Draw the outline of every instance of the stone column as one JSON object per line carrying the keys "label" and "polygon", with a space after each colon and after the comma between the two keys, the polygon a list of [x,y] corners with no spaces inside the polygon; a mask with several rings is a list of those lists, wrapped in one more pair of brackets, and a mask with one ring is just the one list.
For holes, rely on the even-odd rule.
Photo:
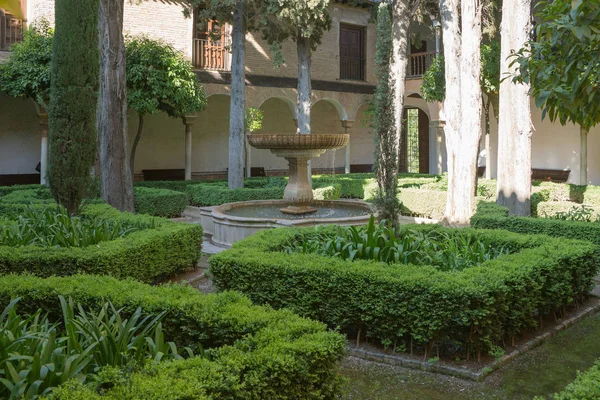
{"label": "stone column", "polygon": [[40,169],[40,184],[44,185],[48,185],[47,176],[48,152],[48,130],[49,132],[48,123],[48,115],[46,110],[41,106],[36,103],[36,109],[38,116],[38,120],[40,129],[41,137]]}
{"label": "stone column", "polygon": [[185,180],[187,181],[192,179],[192,125],[194,124],[197,117],[196,115],[186,115],[183,119],[185,126]]}
{"label": "stone column", "polygon": [[[350,172],[350,141],[349,139],[348,143],[345,148],[345,174],[349,174]],[[350,134],[350,131],[353,126],[354,121],[346,120],[342,120],[341,122],[343,127],[345,130],[345,134]]]}
{"label": "stone column", "polygon": [[246,172],[245,177],[250,179],[251,175],[251,150],[252,148],[249,143],[247,137],[250,133],[251,132],[246,131],[245,144],[245,168]]}
{"label": "stone column", "polygon": [[444,169],[444,130],[445,122],[441,120],[432,120],[430,123],[430,140],[434,143],[434,147],[435,151],[430,155],[434,156],[430,159],[434,162],[430,162],[430,167],[431,173],[442,174]]}

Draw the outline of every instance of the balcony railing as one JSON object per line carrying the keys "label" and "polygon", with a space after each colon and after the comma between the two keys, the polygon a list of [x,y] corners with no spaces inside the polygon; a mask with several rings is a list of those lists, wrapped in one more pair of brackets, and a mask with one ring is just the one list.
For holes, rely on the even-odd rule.
{"label": "balcony railing", "polygon": [[231,63],[230,53],[222,41],[212,41],[208,39],[194,39],[193,54],[193,63],[196,68],[203,69],[226,71],[230,71]]}
{"label": "balcony railing", "polygon": [[436,55],[436,52],[424,52],[422,53],[414,53],[409,55],[407,77],[410,78],[418,78],[423,76],[423,75],[431,65]]}
{"label": "balcony railing", "polygon": [[22,40],[23,36],[23,30],[24,26],[23,21],[16,18],[10,14],[4,12],[0,9],[0,50],[7,50],[13,44]]}

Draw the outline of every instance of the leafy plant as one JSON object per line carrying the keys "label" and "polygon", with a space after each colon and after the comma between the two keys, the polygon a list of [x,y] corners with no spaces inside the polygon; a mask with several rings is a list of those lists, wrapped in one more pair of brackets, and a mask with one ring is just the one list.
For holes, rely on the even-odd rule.
{"label": "leafy plant", "polygon": [[151,223],[134,223],[123,220],[83,217],[70,217],[63,207],[47,207],[43,208],[27,207],[17,219],[12,221],[8,219],[0,220],[0,245],[14,247],[31,245],[45,247],[85,247],[98,244],[98,243],[124,237],[133,232],[154,227]]}
{"label": "leafy plant", "polygon": [[574,206],[565,212],[557,212],[552,216],[544,214],[544,218],[549,218],[567,221],[593,222],[599,221],[598,216],[597,216],[592,209],[583,205],[578,206]]}
{"label": "leafy plant", "polygon": [[[80,305],[75,306],[71,299],[67,300],[61,296],[62,320],[56,323],[51,323],[47,315],[42,315],[42,309],[27,317],[20,315],[16,309],[19,298],[11,301],[0,316],[0,397],[12,399],[31,399],[49,394],[53,389],[69,381],[85,382],[104,367],[139,367],[149,360],[156,363],[166,360],[182,359],[174,343],[165,341],[161,321],[165,314],[142,316],[142,311],[140,307],[128,318],[123,318],[123,309],[118,310],[109,302],[105,303],[97,313],[87,311]],[[186,347],[187,356],[194,356],[192,351]]]}
{"label": "leafy plant", "polygon": [[475,266],[504,254],[509,254],[509,249],[502,247],[498,248],[492,244],[479,239],[473,234],[451,234],[447,232],[433,230],[426,233],[416,230],[397,231],[391,224],[384,221],[377,224],[372,215],[366,227],[336,227],[333,235],[329,232],[321,233],[318,227],[313,233],[296,236],[292,242],[285,243],[282,250],[290,254],[295,252],[338,257],[351,261],[360,259],[400,264],[432,265],[444,271],[465,269]]}

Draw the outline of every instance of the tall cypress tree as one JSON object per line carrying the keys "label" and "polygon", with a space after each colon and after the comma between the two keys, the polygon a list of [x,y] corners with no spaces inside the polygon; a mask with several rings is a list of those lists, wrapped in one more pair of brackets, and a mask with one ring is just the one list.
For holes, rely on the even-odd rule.
{"label": "tall cypress tree", "polygon": [[398,144],[395,125],[395,83],[390,68],[393,53],[391,29],[392,25],[389,6],[385,3],[380,3],[377,17],[376,72],[378,81],[374,98],[375,112],[374,124],[375,132],[375,169],[378,186],[377,196],[374,203],[381,219],[386,219],[394,225],[397,224],[400,208],[400,204],[397,197],[398,191],[397,186]]}
{"label": "tall cypress tree", "polygon": [[90,170],[95,161],[97,133],[96,128],[96,111],[99,74],[98,35],[98,0],[55,0],[55,32],[52,51],[49,120],[50,146],[48,178],[53,195],[57,202],[66,208],[70,215],[77,213],[86,191],[91,185]]}

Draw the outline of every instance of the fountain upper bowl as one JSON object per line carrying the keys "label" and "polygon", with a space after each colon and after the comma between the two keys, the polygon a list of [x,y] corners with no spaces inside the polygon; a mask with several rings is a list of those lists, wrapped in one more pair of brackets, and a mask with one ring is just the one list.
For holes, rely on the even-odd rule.
{"label": "fountain upper bowl", "polygon": [[247,136],[249,144],[253,147],[258,149],[283,150],[311,150],[334,149],[340,148],[346,146],[349,141],[349,134],[252,134]]}

